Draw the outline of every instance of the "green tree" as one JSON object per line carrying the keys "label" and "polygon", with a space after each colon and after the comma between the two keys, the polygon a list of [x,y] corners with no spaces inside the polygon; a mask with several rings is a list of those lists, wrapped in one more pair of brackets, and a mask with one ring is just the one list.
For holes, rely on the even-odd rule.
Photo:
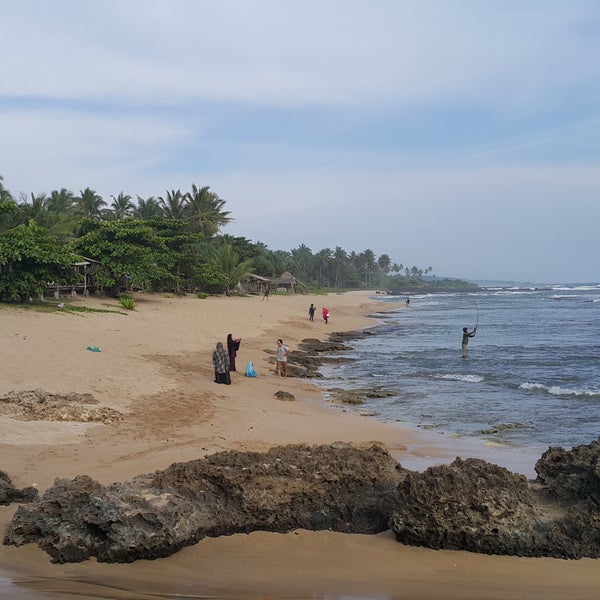
{"label": "green tree", "polygon": [[53,190],[50,194],[47,200],[47,209],[49,213],[56,215],[66,215],[72,213],[74,210],[74,203],[75,201],[73,193],[65,188],[61,188],[60,190]]}
{"label": "green tree", "polygon": [[328,277],[328,273],[329,267],[332,261],[333,254],[330,248],[324,248],[318,252],[315,256],[316,266],[316,278],[320,285],[324,285],[329,286],[330,284]]}
{"label": "green tree", "polygon": [[117,197],[111,195],[113,201],[111,205],[112,213],[113,217],[118,220],[131,216],[134,206],[132,202],[132,197],[128,195],[124,194],[124,192],[120,192]]}
{"label": "green tree", "polygon": [[371,275],[376,266],[376,259],[375,255],[371,249],[367,249],[359,255],[361,260],[361,264],[364,271],[364,282],[366,287],[369,287],[371,283]]}
{"label": "green tree", "polygon": [[117,295],[127,280],[132,287],[151,288],[157,283],[172,280],[174,276],[168,267],[173,261],[163,237],[159,236],[152,226],[144,221],[133,219],[124,219],[117,221],[108,221],[86,220],[82,226],[83,235],[73,242],[73,246],[78,253],[98,261],[100,265],[95,282],[111,295]]}
{"label": "green tree", "polygon": [[134,217],[142,219],[149,219],[153,217],[159,217],[163,216],[163,211],[158,201],[152,196],[146,199],[142,198],[138,194],[137,199],[137,207],[134,207],[133,212]]}
{"label": "green tree", "polygon": [[307,281],[310,277],[313,260],[312,250],[302,243],[298,248],[290,250],[292,258],[294,275],[300,280]]}
{"label": "green tree", "polygon": [[23,302],[31,297],[43,295],[49,282],[65,285],[75,283],[79,277],[72,266],[77,258],[63,246],[58,245],[54,237],[32,220],[27,224],[22,224],[0,235],[0,301]]}
{"label": "green tree", "polygon": [[168,189],[165,197],[160,196],[158,202],[164,216],[169,219],[173,219],[180,220],[184,219],[184,211],[187,201],[187,196],[183,194],[180,190],[174,190],[168,191]]}
{"label": "green tree", "polygon": [[183,215],[193,231],[197,231],[203,233],[207,239],[213,237],[220,231],[222,227],[231,222],[230,212],[223,210],[225,203],[216,193],[212,192],[208,186],[199,188],[194,184],[192,184],[192,191],[187,194],[187,202],[183,211]]}
{"label": "green tree", "polygon": [[333,258],[335,268],[335,272],[334,287],[340,287],[341,278],[342,274],[347,266],[348,262],[348,256],[345,250],[340,246],[336,246],[334,251]]}
{"label": "green tree", "polygon": [[81,216],[91,218],[101,218],[103,213],[103,208],[107,205],[106,201],[91,188],[88,187],[84,190],[80,190],[80,195],[75,198],[75,206],[76,210]]}
{"label": "green tree", "polygon": [[30,195],[31,200],[29,201],[25,195],[21,195],[21,201],[19,204],[20,219],[22,223],[26,223],[32,220],[42,227],[48,226],[49,222],[49,217],[47,207],[47,197],[45,193],[36,194],[32,193]]}
{"label": "green tree", "polygon": [[226,295],[231,295],[232,289],[242,280],[248,277],[253,272],[252,261],[248,260],[240,261],[238,254],[230,244],[224,244],[218,251],[217,260],[225,279]]}

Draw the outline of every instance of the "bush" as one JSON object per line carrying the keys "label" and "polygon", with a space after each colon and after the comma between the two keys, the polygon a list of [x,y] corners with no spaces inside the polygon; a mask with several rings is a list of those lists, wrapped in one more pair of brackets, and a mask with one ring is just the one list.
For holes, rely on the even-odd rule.
{"label": "bush", "polygon": [[122,307],[128,310],[132,310],[132,311],[136,309],[136,303],[134,298],[129,295],[123,294],[122,293],[119,297],[119,301]]}
{"label": "bush", "polygon": [[204,299],[208,297],[209,295],[208,293],[204,292],[199,292],[195,295],[200,299]]}

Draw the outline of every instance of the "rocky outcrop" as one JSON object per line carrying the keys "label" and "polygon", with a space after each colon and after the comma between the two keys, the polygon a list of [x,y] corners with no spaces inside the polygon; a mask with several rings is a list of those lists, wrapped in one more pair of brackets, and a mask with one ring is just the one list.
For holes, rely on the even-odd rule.
{"label": "rocky outcrop", "polygon": [[398,510],[391,516],[390,525],[399,542],[439,549],[458,549],[491,554],[567,558],[600,558],[600,506],[598,502],[600,440],[587,445],[576,447],[569,451],[559,448],[550,448],[536,464],[537,479],[531,482],[502,468],[477,459],[455,460],[452,464],[433,467],[421,474],[409,472],[398,488]]}
{"label": "rocky outcrop", "polygon": [[122,419],[122,414],[115,410],[108,407],[94,406],[99,403],[91,394],[67,393],[52,393],[37,389],[38,390],[12,391],[0,397],[0,414],[7,414],[14,418],[22,420],[67,421],[108,424],[117,422]]}
{"label": "rocky outcrop", "polygon": [[168,555],[207,536],[217,536],[257,530],[285,532],[298,528],[316,530],[327,529],[351,533],[376,533],[386,529],[394,490],[405,472],[383,449],[375,445],[365,451],[343,444],[313,447],[298,445],[275,448],[265,453],[222,452],[196,461],[173,464],[167,469],[126,482],[103,486],[84,475],[71,480],[59,480],[33,505],[19,507],[7,529],[3,543],[18,545],[35,542],[49,554],[54,562],[76,562],[95,557],[102,562],[130,562],[141,558],[152,559]]}
{"label": "rocky outcrop", "polygon": [[538,478],[534,481],[478,459],[456,459],[453,463],[430,468],[422,473],[405,470],[383,449],[376,445],[361,450],[343,443],[313,447],[302,445],[275,447],[265,453],[223,452],[195,461],[173,464],[169,468],[122,483],[104,486],[84,475],[71,480],[59,480],[32,504],[19,507],[7,529],[3,543],[19,545],[35,541],[57,562],[76,562],[95,556],[100,562],[128,562],[142,558],[151,559],[166,556],[205,537],[259,530],[285,532],[298,528],[356,533],[377,533],[390,527],[399,542],[439,549],[467,550],[480,553],[569,558],[600,557],[600,507],[597,500],[600,441],[568,451],[551,447],[536,464]]}
{"label": "rocky outcrop", "polygon": [[0,471],[0,505],[8,505],[15,502],[30,502],[38,497],[38,490],[34,487],[28,487],[21,489],[15,488],[10,477],[4,471]]}
{"label": "rocky outcrop", "polygon": [[[347,346],[339,341],[334,340],[324,341],[314,338],[306,338],[300,342],[297,348],[290,352],[288,359],[288,376],[302,378],[321,378],[322,376],[318,370],[324,363],[336,363],[345,362],[351,359],[334,355],[337,353],[350,351],[351,347]],[[274,350],[265,350],[266,353],[270,355],[270,362],[275,365],[276,359]],[[336,335],[332,333],[332,337]]]}
{"label": "rocky outcrop", "polygon": [[391,516],[391,527],[398,541],[412,545],[425,546],[436,549],[456,549],[492,554],[529,555],[529,549],[538,529],[544,528],[539,509],[524,476],[514,474],[501,467],[476,459],[456,459],[452,464],[433,467],[422,473],[409,473],[398,488],[398,510]]}
{"label": "rocky outcrop", "polygon": [[559,447],[550,447],[536,463],[537,482],[541,484],[549,495],[564,502],[578,502],[586,498],[595,505],[600,505],[600,439],[587,445],[578,446],[569,451]]}

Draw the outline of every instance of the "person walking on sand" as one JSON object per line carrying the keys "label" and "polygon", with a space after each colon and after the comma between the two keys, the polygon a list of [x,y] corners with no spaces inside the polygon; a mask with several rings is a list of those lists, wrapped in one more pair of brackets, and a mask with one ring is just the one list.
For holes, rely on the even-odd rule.
{"label": "person walking on sand", "polygon": [[227,336],[227,349],[229,357],[230,366],[229,367],[229,371],[236,371],[236,365],[235,360],[240,346],[241,338],[235,339],[233,338],[231,332]]}
{"label": "person walking on sand", "polygon": [[277,354],[276,371],[279,377],[287,377],[287,368],[289,349],[288,347],[284,345],[283,341],[281,338],[277,340]]}
{"label": "person walking on sand", "polygon": [[227,352],[223,346],[222,342],[218,341],[216,345],[216,349],[213,353],[213,362],[215,378],[215,383],[229,385],[231,382],[229,370],[229,357]]}
{"label": "person walking on sand", "polygon": [[477,325],[473,330],[469,332],[467,327],[463,327],[462,346],[462,358],[467,358],[469,338],[475,337],[477,329]]}
{"label": "person walking on sand", "polygon": [[330,314],[329,309],[328,309],[325,307],[323,307],[322,312],[322,316],[326,324],[328,323],[328,321]]}
{"label": "person walking on sand", "polygon": [[267,287],[264,291],[263,297],[262,299],[264,302],[265,298],[268,302],[269,298],[269,288]]}
{"label": "person walking on sand", "polygon": [[309,319],[310,321],[314,321],[314,317],[316,309],[315,305],[312,302],[311,304],[308,311]]}

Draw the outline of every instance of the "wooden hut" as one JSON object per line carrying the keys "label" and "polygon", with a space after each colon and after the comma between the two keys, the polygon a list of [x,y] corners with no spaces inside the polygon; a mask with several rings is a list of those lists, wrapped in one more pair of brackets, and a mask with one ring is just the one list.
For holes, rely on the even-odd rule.
{"label": "wooden hut", "polygon": [[284,272],[278,277],[271,280],[271,286],[277,290],[275,291],[282,292],[295,293],[300,285],[301,286],[305,287],[307,286],[295,278],[292,274],[286,271]]}
{"label": "wooden hut", "polygon": [[253,274],[246,279],[240,283],[240,292],[248,294],[258,294],[263,295],[266,289],[270,289],[271,279],[269,278]]}

